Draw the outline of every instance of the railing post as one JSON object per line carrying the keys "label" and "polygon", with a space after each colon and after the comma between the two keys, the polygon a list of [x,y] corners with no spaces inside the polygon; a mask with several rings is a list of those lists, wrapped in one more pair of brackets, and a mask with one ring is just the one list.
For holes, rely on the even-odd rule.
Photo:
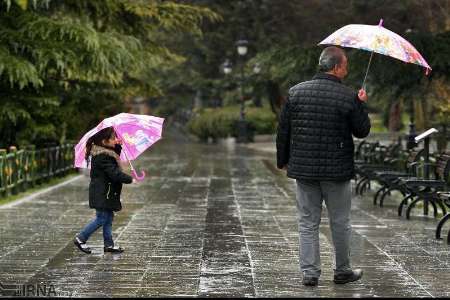
{"label": "railing post", "polygon": [[37,150],[36,151],[36,163],[37,161],[36,168],[36,180],[37,184],[41,184],[45,178],[46,168],[45,169],[46,163],[46,159],[44,156],[44,149],[39,149]]}
{"label": "railing post", "polygon": [[2,196],[6,196],[7,183],[6,174],[6,158],[7,150],[5,149],[0,149],[0,195]]}
{"label": "railing post", "polygon": [[69,168],[70,152],[69,154],[70,148],[70,144],[65,144],[62,152],[63,152],[63,166],[64,174],[66,174],[69,172]]}
{"label": "railing post", "polygon": [[27,184],[32,187],[34,187],[36,183],[36,171],[37,165],[35,157],[35,146],[30,144],[27,148],[27,153],[26,151],[27,159]]}
{"label": "railing post", "polygon": [[25,190],[26,186],[26,166],[25,155],[25,151],[26,150],[22,149],[20,150],[16,150],[16,157],[15,161],[17,172],[16,171],[17,177],[17,184],[16,182],[17,187],[16,187],[18,192],[21,192]]}
{"label": "railing post", "polygon": [[11,190],[13,195],[17,194],[18,192],[18,171],[19,167],[17,153],[17,148],[14,146],[10,146],[9,149],[9,154],[10,158],[9,158],[11,162],[10,165],[11,183]]}
{"label": "railing post", "polygon": [[62,161],[62,165],[63,173],[66,174],[67,174],[67,164],[68,158],[67,156],[68,144],[63,144],[65,145],[61,145]]}
{"label": "railing post", "polygon": [[68,149],[69,156],[68,169],[72,169],[74,168],[75,152],[75,148],[74,150],[75,144],[71,143]]}
{"label": "railing post", "polygon": [[49,180],[52,174],[52,165],[53,165],[52,161],[51,150],[51,146],[50,146],[46,148],[47,160],[47,172],[46,179]]}
{"label": "railing post", "polygon": [[73,168],[73,159],[74,157],[73,144],[66,144],[57,146],[49,146],[38,150],[34,145],[28,145],[25,149],[19,150],[14,146],[9,147],[9,149],[0,149],[0,197],[7,197],[12,194],[16,194],[29,188],[49,180],[53,177],[59,176],[63,176],[70,172]]}
{"label": "railing post", "polygon": [[49,177],[51,178],[56,176],[57,174],[57,166],[56,155],[56,151],[57,147],[53,146],[51,146],[49,150],[49,155],[51,163],[50,166],[50,172]]}
{"label": "railing post", "polygon": [[58,176],[62,176],[64,174],[62,174],[64,169],[63,166],[63,145],[59,145],[58,147],[57,145],[57,151],[56,149],[57,156],[56,154],[57,160],[57,172]]}
{"label": "railing post", "polygon": [[50,151],[51,149],[52,148],[48,147],[46,148],[45,148],[46,166],[46,170],[45,179],[48,181],[51,175],[52,165],[51,159],[51,155]]}

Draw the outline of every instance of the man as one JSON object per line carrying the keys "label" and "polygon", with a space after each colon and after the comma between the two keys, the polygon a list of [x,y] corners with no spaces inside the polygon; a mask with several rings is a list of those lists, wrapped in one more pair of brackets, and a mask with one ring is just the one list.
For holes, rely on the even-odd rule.
{"label": "man", "polygon": [[354,147],[352,135],[359,138],[365,138],[369,133],[371,125],[365,106],[367,99],[366,92],[362,89],[357,93],[340,82],[347,74],[347,58],[343,49],[335,47],[328,47],[322,51],[319,60],[319,73],[310,81],[299,83],[290,89],[287,101],[282,110],[280,117],[277,135],[277,168],[287,169],[287,176],[296,179],[297,187],[297,205],[299,213],[300,257],[300,268],[303,274],[303,285],[316,286],[321,273],[319,243],[319,226],[321,218],[322,200],[324,200],[327,208],[335,252],[334,282],[340,284],[356,281],[362,277],[362,270],[358,269],[352,270],[350,263],[350,251],[351,229],[350,219],[351,197],[351,180],[354,176],[354,162],[353,157]]}

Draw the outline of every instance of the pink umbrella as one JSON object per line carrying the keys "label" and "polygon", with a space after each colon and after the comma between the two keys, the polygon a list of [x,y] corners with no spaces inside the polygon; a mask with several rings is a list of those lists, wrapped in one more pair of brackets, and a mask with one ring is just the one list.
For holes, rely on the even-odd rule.
{"label": "pink umbrella", "polygon": [[117,114],[118,115],[105,119],[94,128],[92,129],[84,135],[75,147],[75,159],[74,166],[78,168],[90,168],[90,165],[87,165],[85,158],[85,151],[86,141],[92,136],[101,130],[108,127],[113,127],[117,135],[122,141],[122,151],[120,157],[121,161],[128,161],[130,165],[133,176],[138,180],[142,180],[145,176],[145,172],[143,170],[140,176],[138,176],[130,161],[135,159],[148,148],[156,142],[162,137],[162,131],[164,118],[155,117],[153,116],[124,113]]}
{"label": "pink umbrella", "polygon": [[363,87],[366,79],[374,52],[389,56],[403,61],[409,63],[417,64],[426,68],[427,76],[432,69],[418,51],[406,40],[397,34],[387,29],[382,26],[383,20],[381,19],[378,26],[368,25],[353,24],[342,27],[323,40],[319,45],[336,45],[344,47],[348,47],[366,50],[372,52],[363,82]]}

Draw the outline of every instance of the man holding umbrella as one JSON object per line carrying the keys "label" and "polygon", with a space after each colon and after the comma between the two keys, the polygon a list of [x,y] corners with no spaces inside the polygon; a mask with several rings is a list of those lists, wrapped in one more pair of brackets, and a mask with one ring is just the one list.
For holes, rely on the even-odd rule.
{"label": "man holding umbrella", "polygon": [[316,286],[321,273],[319,243],[319,225],[321,220],[322,200],[326,203],[335,252],[334,283],[341,284],[356,281],[362,277],[362,269],[351,269],[350,258],[351,226],[350,221],[351,197],[351,180],[354,176],[354,147],[352,135],[359,138],[365,138],[369,133],[371,125],[364,103],[367,99],[366,92],[362,89],[357,93],[340,82],[347,74],[347,58],[343,49],[333,46],[323,49],[319,59],[319,72],[312,80],[300,83],[290,89],[288,99],[281,112],[277,136],[277,164],[278,168],[287,170],[287,176],[296,179],[297,187],[297,203],[299,214],[300,252],[300,268],[303,274],[303,285]]}

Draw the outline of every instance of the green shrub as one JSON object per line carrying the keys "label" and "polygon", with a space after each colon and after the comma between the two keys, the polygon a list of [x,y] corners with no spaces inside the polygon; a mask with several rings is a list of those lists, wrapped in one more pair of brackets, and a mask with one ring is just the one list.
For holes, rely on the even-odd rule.
{"label": "green shrub", "polygon": [[[202,141],[207,141],[209,137],[214,140],[231,136],[237,137],[237,125],[240,115],[240,110],[239,106],[229,106],[231,107],[217,108],[207,108],[198,111],[195,117],[188,122],[188,130]],[[250,130],[252,130],[254,134],[271,134],[275,133],[276,127],[276,116],[267,108],[261,108],[251,107],[246,109],[246,119],[249,123]]]}
{"label": "green shrub", "polygon": [[252,107],[254,108],[248,108],[247,111],[246,117],[255,133],[256,134],[275,134],[277,126],[277,122],[276,115],[269,109]]}

